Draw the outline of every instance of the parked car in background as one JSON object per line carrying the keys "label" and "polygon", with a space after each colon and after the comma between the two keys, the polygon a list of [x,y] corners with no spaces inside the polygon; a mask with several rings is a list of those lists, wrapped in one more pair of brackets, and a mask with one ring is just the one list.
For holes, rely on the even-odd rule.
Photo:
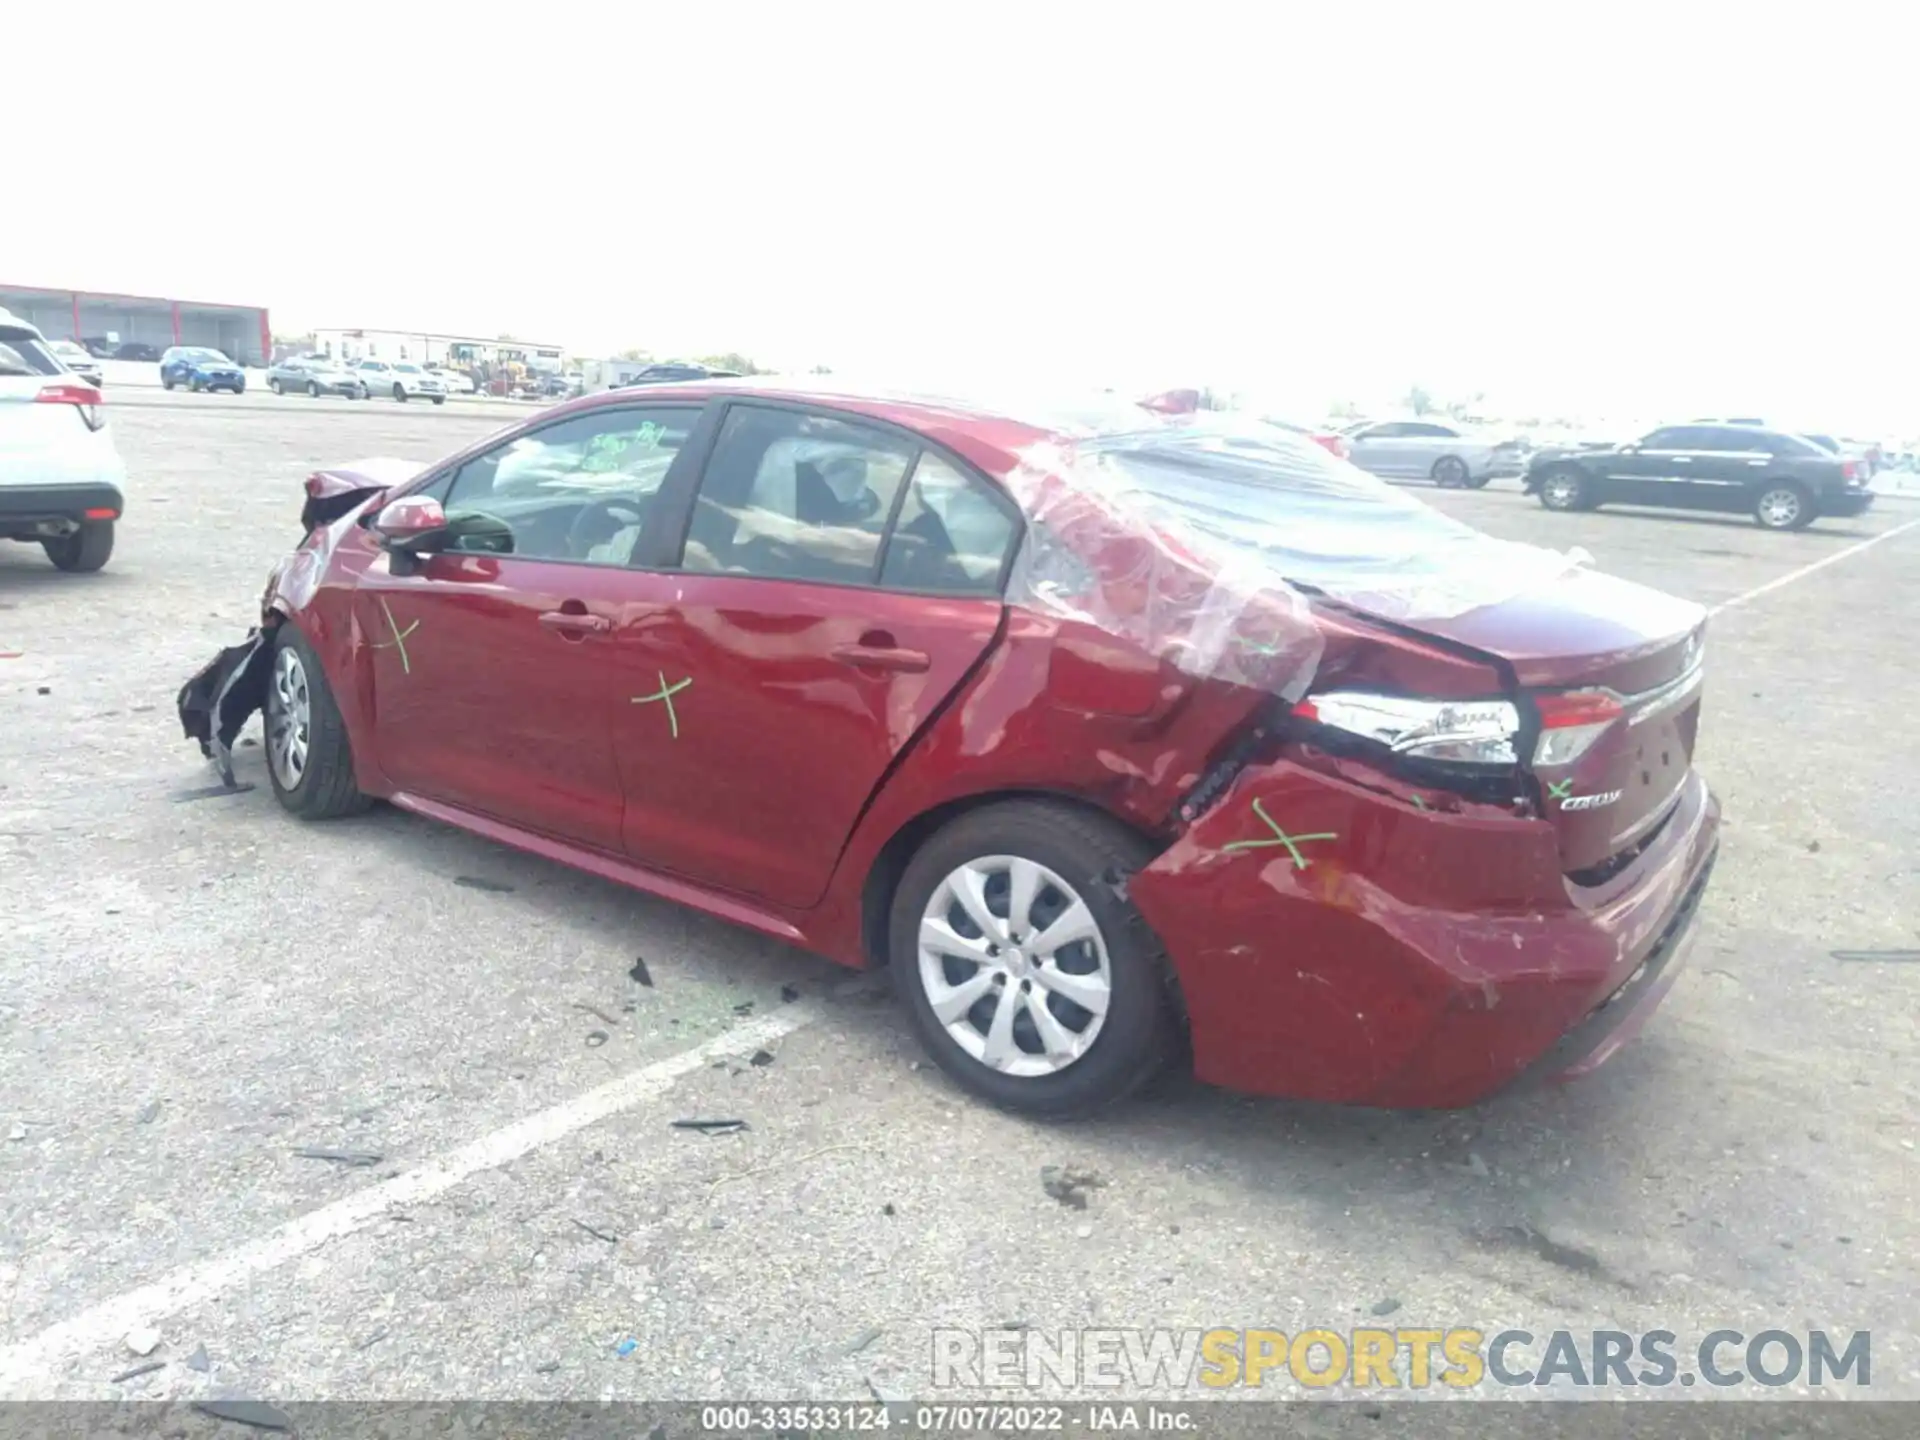
{"label": "parked car in background", "polygon": [[469,395],[478,393],[478,384],[472,375],[463,369],[444,367],[429,367],[427,374],[440,382],[447,395]]}
{"label": "parked car in background", "polygon": [[81,345],[71,340],[56,340],[47,342],[49,350],[68,369],[96,387],[103,386],[104,382],[102,367],[97,359]]}
{"label": "parked car in background", "polygon": [[666,362],[649,366],[620,384],[612,387],[616,389],[678,381],[694,381],[706,379],[738,378],[734,372],[713,369],[698,364],[683,362]]}
{"label": "parked car in background", "polygon": [[326,355],[312,354],[285,359],[268,370],[267,385],[276,394],[303,392],[315,398],[325,395],[336,395],[365,400],[368,396],[368,388],[357,373],[344,364]]}
{"label": "parked car in background", "polygon": [[1494,440],[1451,423],[1425,419],[1361,423],[1345,431],[1351,463],[1379,477],[1398,480],[1426,479],[1443,488],[1482,488],[1498,473],[1519,473],[1519,442]]}
{"label": "parked car in background", "polygon": [[100,389],[60,363],[37,328],[0,309],[0,539],[39,544],[53,565],[68,572],[97,571],[106,564],[113,550],[116,523],[124,508],[125,469],[109,432]]}
{"label": "parked car in background", "polygon": [[160,378],[163,388],[171,390],[177,386],[184,386],[194,392],[226,390],[236,394],[243,393],[246,387],[245,372],[221,351],[207,347],[170,347],[160,358]]}
{"label": "parked car in background", "polygon": [[414,398],[430,399],[435,405],[444,403],[446,392],[442,382],[428,374],[423,367],[408,361],[393,362],[369,358],[356,361],[351,369],[370,394],[387,395],[399,403]]}
{"label": "parked car in background", "polygon": [[1802,529],[1818,518],[1856,516],[1869,508],[1874,498],[1861,463],[1833,454],[1806,437],[1744,424],[1694,424],[1659,428],[1632,442],[1602,448],[1539,451],[1529,463],[1524,488],[1550,510],[1589,510],[1607,502],[1694,510],[1750,513],[1761,527],[1776,530]]}
{"label": "parked car in background", "polygon": [[163,353],[159,347],[141,342],[122,343],[113,349],[109,358],[120,360],[152,363],[162,361]]}
{"label": "parked car in background", "polygon": [[[1465,1106],[1526,1076],[1572,1076],[1599,1066],[1643,1023],[1677,977],[1718,849],[1719,807],[1694,765],[1706,618],[1700,607],[1477,532],[1273,427],[1113,406],[1056,414],[778,386],[614,390],[552,408],[427,467],[375,462],[317,471],[302,498],[305,539],[270,580],[254,632],[189,678],[179,700],[183,730],[227,769],[241,724],[263,709],[270,786],[286,812],[309,821],[362,812],[375,798],[752,927],[854,968],[887,967],[923,1041],[956,1082],[997,1105],[1046,1116],[1078,1115],[1130,1095],[1176,1054],[1203,1080],[1237,1089],[1375,1106]],[[380,881],[399,831],[361,844],[355,873]]]}

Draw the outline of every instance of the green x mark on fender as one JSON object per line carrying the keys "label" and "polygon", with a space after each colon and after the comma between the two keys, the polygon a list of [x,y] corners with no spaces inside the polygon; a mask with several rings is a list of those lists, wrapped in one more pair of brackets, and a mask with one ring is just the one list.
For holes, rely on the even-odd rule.
{"label": "green x mark on fender", "polygon": [[419,628],[420,621],[416,619],[403,631],[399,627],[384,597],[380,597],[379,602],[393,636],[393,640],[389,642],[375,642],[371,647],[375,649],[398,648],[404,674],[410,674],[410,659],[404,642],[406,637]]}
{"label": "green x mark on fender", "polygon": [[1311,841],[1334,841],[1339,838],[1335,833],[1327,832],[1290,836],[1275,822],[1256,797],[1252,803],[1253,810],[1273,833],[1273,837],[1233,842],[1221,848],[1226,852],[1283,846],[1288,850],[1297,871],[1309,868],[1309,861],[1299,852],[1298,845]]}
{"label": "green x mark on fender", "polygon": [[690,686],[694,682],[690,676],[669,686],[662,672],[656,672],[660,686],[659,691],[646,696],[632,697],[631,704],[641,704],[659,701],[664,702],[670,725],[670,737],[677,740],[679,734],[676,711],[671,696]]}
{"label": "green x mark on fender", "polygon": [[1569,798],[1573,782],[1572,778],[1560,781],[1548,783],[1549,798],[1558,799],[1564,799]]}

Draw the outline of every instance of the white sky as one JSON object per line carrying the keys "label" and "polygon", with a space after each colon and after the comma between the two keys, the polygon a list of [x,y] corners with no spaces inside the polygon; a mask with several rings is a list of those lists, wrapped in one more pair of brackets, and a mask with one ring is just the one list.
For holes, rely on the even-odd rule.
{"label": "white sky", "polygon": [[881,373],[907,384],[1034,376],[1106,384],[1208,384],[1263,393],[1311,418],[1329,401],[1391,402],[1417,382],[1442,399],[1484,390],[1498,409],[1648,418],[1753,412],[1814,428],[1920,433],[1920,66],[1906,6],[1603,6],[1379,5],[1284,5],[906,4],[382,4],[162,7],[101,0],[83,7],[11,4],[0,31],[11,138],[0,177],[38,213],[0,217],[0,281],[267,304],[279,332],[338,325],[517,334],[592,354],[639,344],[659,355],[741,350],[764,364]]}

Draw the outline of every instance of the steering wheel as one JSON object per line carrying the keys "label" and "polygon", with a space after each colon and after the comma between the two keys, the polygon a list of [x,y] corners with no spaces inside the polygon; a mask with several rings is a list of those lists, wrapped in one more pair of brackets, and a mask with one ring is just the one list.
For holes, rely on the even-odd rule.
{"label": "steering wheel", "polygon": [[638,525],[644,517],[644,510],[640,502],[632,497],[620,496],[593,500],[584,505],[571,522],[567,537],[567,553],[575,559],[586,559],[592,546],[601,542],[592,537],[592,523],[605,518],[620,518],[621,523],[614,527],[615,532],[626,525]]}

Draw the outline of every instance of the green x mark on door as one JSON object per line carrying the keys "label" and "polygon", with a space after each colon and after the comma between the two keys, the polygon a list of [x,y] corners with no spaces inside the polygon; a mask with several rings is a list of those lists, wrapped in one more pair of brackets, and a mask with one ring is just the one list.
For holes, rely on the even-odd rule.
{"label": "green x mark on door", "polygon": [[664,702],[670,725],[670,737],[677,740],[679,734],[676,710],[671,697],[693,684],[691,676],[669,685],[662,672],[657,672],[660,688],[657,692],[646,696],[632,697],[631,703],[638,704]]}
{"label": "green x mark on door", "polygon": [[1331,831],[1290,836],[1278,825],[1265,810],[1260,800],[1256,798],[1252,803],[1253,810],[1272,832],[1273,837],[1233,842],[1221,848],[1227,852],[1284,846],[1288,850],[1297,871],[1309,868],[1309,862],[1301,853],[1298,846],[1309,841],[1335,841],[1339,837]]}
{"label": "green x mark on door", "polygon": [[379,602],[393,636],[390,642],[374,642],[372,649],[398,648],[404,674],[410,674],[410,659],[404,642],[406,638],[419,628],[420,621],[416,619],[408,625],[404,631],[400,629],[384,597],[380,597]]}
{"label": "green x mark on door", "polygon": [[1573,780],[1568,779],[1560,781],[1549,781],[1548,786],[1549,797],[1555,799],[1565,799],[1570,797]]}

